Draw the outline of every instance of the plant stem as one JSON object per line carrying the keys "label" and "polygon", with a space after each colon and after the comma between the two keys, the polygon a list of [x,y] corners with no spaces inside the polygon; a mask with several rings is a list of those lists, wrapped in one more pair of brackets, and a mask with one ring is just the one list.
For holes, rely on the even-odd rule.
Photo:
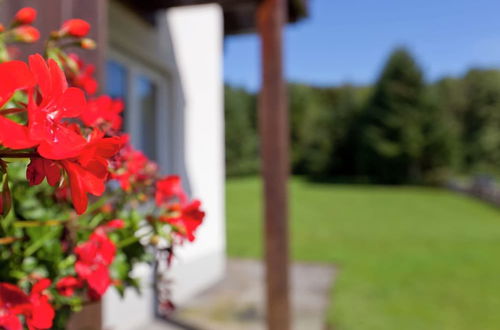
{"label": "plant stem", "polygon": [[66,219],[62,220],[57,220],[37,221],[16,221],[14,222],[14,226],[20,228],[32,227],[51,226],[55,226],[60,225],[65,222],[70,220],[69,219]]}
{"label": "plant stem", "polygon": [[132,244],[138,241],[142,238],[147,236],[153,234],[153,231],[151,231],[139,236],[132,236],[125,239],[117,243],[117,247],[120,248],[122,248]]}
{"label": "plant stem", "polygon": [[0,238],[0,245],[7,245],[12,243],[16,241],[17,239],[18,241],[18,238],[12,237],[4,237]]}

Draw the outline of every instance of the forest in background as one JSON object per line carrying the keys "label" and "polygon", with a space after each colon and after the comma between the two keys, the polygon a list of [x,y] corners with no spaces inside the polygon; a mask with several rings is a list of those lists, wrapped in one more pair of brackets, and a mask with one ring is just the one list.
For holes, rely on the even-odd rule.
{"label": "forest in background", "polygon": [[[292,174],[306,175],[313,179],[368,183],[399,184],[439,184],[445,182],[452,176],[477,173],[496,175],[500,164],[500,71],[491,69],[471,69],[460,77],[446,77],[431,83],[427,82],[421,68],[410,52],[404,48],[397,48],[389,57],[376,82],[371,86],[354,86],[320,87],[294,83],[288,84],[290,114],[291,158]],[[252,175],[259,172],[259,143],[257,131],[257,96],[243,89],[225,86],[225,110],[226,168],[228,176]]]}

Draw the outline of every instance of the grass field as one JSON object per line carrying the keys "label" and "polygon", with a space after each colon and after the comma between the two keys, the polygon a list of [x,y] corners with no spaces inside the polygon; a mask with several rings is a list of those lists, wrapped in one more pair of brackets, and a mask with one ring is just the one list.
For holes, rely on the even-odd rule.
{"label": "grass field", "polygon": [[[295,260],[316,261],[336,264],[341,272],[333,289],[327,322],[338,330],[500,330],[500,212],[486,204],[442,190],[427,188],[361,186],[314,184],[295,178],[291,183],[291,213],[292,255]],[[261,224],[260,182],[253,178],[228,180],[227,187],[228,248],[230,256],[258,258],[261,254]]]}

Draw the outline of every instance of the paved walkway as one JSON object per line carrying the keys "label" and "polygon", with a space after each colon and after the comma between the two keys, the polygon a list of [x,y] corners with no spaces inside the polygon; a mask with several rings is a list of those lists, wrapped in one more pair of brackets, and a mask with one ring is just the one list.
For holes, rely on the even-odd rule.
{"label": "paved walkway", "polygon": [[[161,324],[155,325],[153,329],[232,330],[258,330],[265,329],[264,302],[264,289],[263,285],[264,271],[261,262],[252,260],[241,260],[231,259],[228,263],[227,276],[223,281],[178,310],[175,315],[175,321],[182,325],[177,326]],[[335,275],[335,269],[331,266],[321,264],[303,263],[293,263],[292,271],[293,330],[325,330],[324,322],[331,289]]]}

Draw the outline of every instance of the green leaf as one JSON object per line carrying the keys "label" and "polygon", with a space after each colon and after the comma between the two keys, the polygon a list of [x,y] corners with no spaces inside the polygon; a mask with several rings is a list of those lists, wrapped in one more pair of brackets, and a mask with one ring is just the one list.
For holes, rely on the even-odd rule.
{"label": "green leaf", "polygon": [[54,234],[58,232],[49,230],[44,235],[40,236],[26,249],[24,255],[27,256],[25,257],[30,256],[43,246],[45,244],[50,241],[51,238],[53,238]]}

